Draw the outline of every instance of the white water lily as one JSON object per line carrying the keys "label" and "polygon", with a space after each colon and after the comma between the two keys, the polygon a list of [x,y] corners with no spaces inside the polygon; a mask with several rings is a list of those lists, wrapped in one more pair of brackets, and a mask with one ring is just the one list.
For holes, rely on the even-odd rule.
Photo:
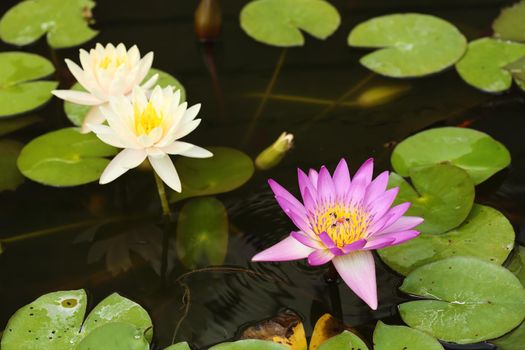
{"label": "white water lily", "polygon": [[195,145],[177,140],[192,132],[200,123],[202,119],[195,119],[200,109],[200,104],[187,108],[187,102],[180,104],[180,91],[170,86],[163,89],[157,85],[151,94],[142,88],[135,87],[131,95],[111,98],[107,107],[100,107],[102,113],[106,119],[109,125],[88,124],[88,128],[92,131],[104,142],[115,147],[124,149],[113,159],[101,175],[100,184],[105,184],[114,180],[129,170],[138,166],[147,158],[156,173],[168,186],[177,192],[181,192],[181,183],[174,165],[169,155],[179,155],[196,158],[205,158],[213,156],[211,152]]}
{"label": "white water lily", "polygon": [[[80,59],[81,67],[69,59],[64,60],[69,69],[78,82],[86,91],[64,90],[53,90],[53,94],[62,99],[76,104],[93,106],[85,118],[82,128],[82,132],[89,132],[86,124],[102,124],[105,120],[104,115],[100,113],[99,106],[107,105],[111,97],[130,94],[134,87],[140,85],[150,70],[153,60],[153,52],[149,52],[141,59],[139,50],[136,45],[127,50],[124,44],[113,45],[108,43],[105,48],[99,43],[89,53],[85,50],[80,49]],[[158,78],[157,73],[141,86],[148,90],[154,86]]]}

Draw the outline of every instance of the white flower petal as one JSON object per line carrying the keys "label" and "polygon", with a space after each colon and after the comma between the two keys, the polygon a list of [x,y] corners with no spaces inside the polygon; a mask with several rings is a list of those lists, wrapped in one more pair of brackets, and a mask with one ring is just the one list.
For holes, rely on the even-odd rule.
{"label": "white flower petal", "polygon": [[114,180],[126,172],[130,169],[134,168],[141,164],[146,158],[146,150],[124,149],[110,162],[104,171],[100,178],[100,184],[105,184],[110,182]]}
{"label": "white flower petal", "polygon": [[137,76],[136,84],[138,84],[143,81],[147,74],[151,68],[154,56],[153,52],[150,52],[144,56],[140,61],[139,65],[140,67]]}
{"label": "white flower petal", "polygon": [[81,128],[81,132],[84,133],[88,133],[90,130],[87,125],[92,124],[96,125],[98,124],[102,124],[105,120],[106,119],[99,106],[93,106],[85,117]]}
{"label": "white flower petal", "polygon": [[158,74],[155,74],[143,84],[140,86],[144,89],[149,90],[154,86],[157,81],[159,76]]}
{"label": "white flower petal", "polygon": [[161,157],[157,157],[147,156],[153,168],[160,178],[172,189],[177,192],[181,192],[182,189],[180,179],[173,163],[169,156],[167,155]]}
{"label": "white flower petal", "polygon": [[88,105],[93,106],[102,104],[104,101],[100,100],[95,96],[89,93],[80,91],[68,90],[52,90],[52,94],[61,99],[74,103],[82,105]]}
{"label": "white flower petal", "polygon": [[179,141],[175,141],[175,142],[161,149],[166,153],[174,155],[180,155],[188,157],[199,158],[206,158],[214,156],[210,151],[195,145],[188,143]]}
{"label": "white flower petal", "polygon": [[182,123],[187,123],[195,119],[195,118],[198,114],[201,108],[201,104],[196,104],[187,109],[184,114],[182,118]]}

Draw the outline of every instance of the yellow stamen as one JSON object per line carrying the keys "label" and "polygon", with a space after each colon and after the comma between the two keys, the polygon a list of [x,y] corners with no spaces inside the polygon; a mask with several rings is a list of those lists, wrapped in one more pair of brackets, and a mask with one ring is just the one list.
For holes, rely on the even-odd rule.
{"label": "yellow stamen", "polygon": [[158,113],[150,101],[144,110],[140,110],[138,104],[134,104],[134,119],[135,131],[137,135],[146,135],[150,133],[154,129],[163,125],[163,115]]}
{"label": "yellow stamen", "polygon": [[99,62],[99,67],[103,69],[106,69],[111,66],[118,67],[126,62],[126,57],[120,57],[115,55],[111,56],[107,55],[103,58],[103,60]]}
{"label": "yellow stamen", "polygon": [[310,220],[315,233],[319,235],[326,232],[336,245],[340,248],[359,240],[365,238],[370,221],[370,216],[366,211],[361,208],[349,207],[339,204],[333,204],[318,211]]}

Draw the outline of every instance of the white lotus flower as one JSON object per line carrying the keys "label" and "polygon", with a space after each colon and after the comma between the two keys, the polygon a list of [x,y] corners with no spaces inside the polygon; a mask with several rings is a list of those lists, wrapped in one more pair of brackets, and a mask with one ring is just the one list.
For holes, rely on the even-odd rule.
{"label": "white lotus flower", "polygon": [[[134,87],[140,85],[151,68],[153,60],[153,52],[149,52],[142,58],[136,45],[127,50],[124,44],[113,45],[108,43],[105,47],[98,43],[95,49],[91,49],[89,53],[81,48],[80,53],[81,67],[69,59],[64,60],[69,69],[78,82],[87,92],[71,90],[53,90],[53,94],[62,99],[80,105],[94,106],[87,115],[82,128],[82,132],[89,132],[86,124],[102,124],[105,119],[98,106],[106,105],[111,97],[130,94]],[[153,88],[159,75],[155,75],[141,86],[146,89]]]}
{"label": "white lotus flower", "polygon": [[100,107],[102,113],[108,122],[108,126],[97,124],[88,124],[88,128],[92,131],[104,142],[115,147],[124,149],[113,159],[101,175],[100,184],[105,184],[114,180],[129,170],[138,166],[147,158],[155,171],[168,186],[177,192],[181,192],[181,183],[173,162],[168,155],[180,155],[188,157],[201,158],[211,157],[212,153],[198,146],[177,140],[192,132],[200,123],[202,119],[195,119],[200,109],[200,104],[187,108],[187,102],[180,104],[180,90],[174,92],[174,88],[170,86],[163,89],[157,85],[148,99],[149,92],[136,86],[131,95],[110,98],[109,105]]}

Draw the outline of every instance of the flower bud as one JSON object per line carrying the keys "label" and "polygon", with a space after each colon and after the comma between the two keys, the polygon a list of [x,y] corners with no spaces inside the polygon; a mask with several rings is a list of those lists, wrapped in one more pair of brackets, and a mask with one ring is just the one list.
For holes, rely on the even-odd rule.
{"label": "flower bud", "polygon": [[279,137],[273,144],[258,155],[255,162],[256,167],[261,170],[267,170],[277,166],[287,152],[293,145],[293,141],[294,135],[283,132]]}
{"label": "flower bud", "polygon": [[219,37],[222,25],[222,18],[219,0],[201,0],[199,5],[195,13],[195,32],[200,41],[206,42],[207,41],[214,41]]}

